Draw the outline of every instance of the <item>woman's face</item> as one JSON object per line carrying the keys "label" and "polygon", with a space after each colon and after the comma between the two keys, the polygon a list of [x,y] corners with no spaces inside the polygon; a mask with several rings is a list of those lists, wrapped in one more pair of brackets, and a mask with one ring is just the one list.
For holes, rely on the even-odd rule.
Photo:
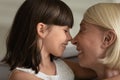
{"label": "woman's face", "polygon": [[67,43],[68,45],[68,41],[70,41],[72,39],[70,33],[69,32],[69,28],[66,26],[60,26],[55,25],[51,26],[50,28],[48,28],[47,32],[48,32],[46,36],[43,41],[45,41],[43,43],[46,51],[48,52],[46,53],[49,53],[55,56],[60,57],[62,56],[64,50],[65,50]]}
{"label": "woman's face", "polygon": [[96,25],[91,24],[84,21],[82,21],[80,25],[80,29],[78,33],[72,41],[72,43],[76,45],[77,47],[77,49],[79,53],[78,57],[79,59],[79,63],[81,66],[89,68],[90,67],[97,63],[99,58],[103,57],[104,50],[101,48],[103,40],[103,31],[99,29]]}

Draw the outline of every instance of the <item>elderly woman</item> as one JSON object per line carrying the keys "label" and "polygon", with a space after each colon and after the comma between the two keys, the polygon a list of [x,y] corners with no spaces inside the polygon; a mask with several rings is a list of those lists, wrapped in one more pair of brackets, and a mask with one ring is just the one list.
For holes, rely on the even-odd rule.
{"label": "elderly woman", "polygon": [[[88,9],[85,13],[83,18],[80,24],[80,30],[78,33],[72,41],[72,43],[76,45],[79,52],[79,62],[80,66],[93,69],[97,74],[98,78],[98,79],[115,80],[120,80],[119,69],[120,71],[120,4],[118,3],[101,3],[93,5],[89,8]],[[108,71],[112,70],[111,71],[111,72]]]}

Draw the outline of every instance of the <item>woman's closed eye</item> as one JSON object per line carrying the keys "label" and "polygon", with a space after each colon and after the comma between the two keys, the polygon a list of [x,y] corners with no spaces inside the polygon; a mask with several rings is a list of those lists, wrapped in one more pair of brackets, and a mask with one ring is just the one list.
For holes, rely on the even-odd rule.
{"label": "woman's closed eye", "polygon": [[84,29],[80,29],[79,33],[80,32],[81,33],[87,31]]}
{"label": "woman's closed eye", "polygon": [[85,24],[83,23],[81,23],[80,26],[80,31],[78,32],[86,32],[87,29]]}

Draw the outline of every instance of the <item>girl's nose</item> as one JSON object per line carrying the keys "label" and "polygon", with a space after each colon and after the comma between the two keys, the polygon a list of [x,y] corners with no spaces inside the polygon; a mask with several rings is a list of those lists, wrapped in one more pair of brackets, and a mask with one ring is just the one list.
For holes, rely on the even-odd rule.
{"label": "girl's nose", "polygon": [[70,41],[72,40],[72,37],[69,33],[67,37],[69,42]]}
{"label": "girl's nose", "polygon": [[70,35],[69,37],[69,41],[71,41],[72,40],[72,36]]}

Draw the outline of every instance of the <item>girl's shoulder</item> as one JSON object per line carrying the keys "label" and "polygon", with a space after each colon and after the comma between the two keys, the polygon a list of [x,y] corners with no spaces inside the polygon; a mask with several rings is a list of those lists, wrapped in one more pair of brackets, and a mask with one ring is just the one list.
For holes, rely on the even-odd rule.
{"label": "girl's shoulder", "polygon": [[43,80],[39,78],[38,78],[34,75],[26,72],[15,69],[15,70],[12,71],[10,75],[9,80]]}

